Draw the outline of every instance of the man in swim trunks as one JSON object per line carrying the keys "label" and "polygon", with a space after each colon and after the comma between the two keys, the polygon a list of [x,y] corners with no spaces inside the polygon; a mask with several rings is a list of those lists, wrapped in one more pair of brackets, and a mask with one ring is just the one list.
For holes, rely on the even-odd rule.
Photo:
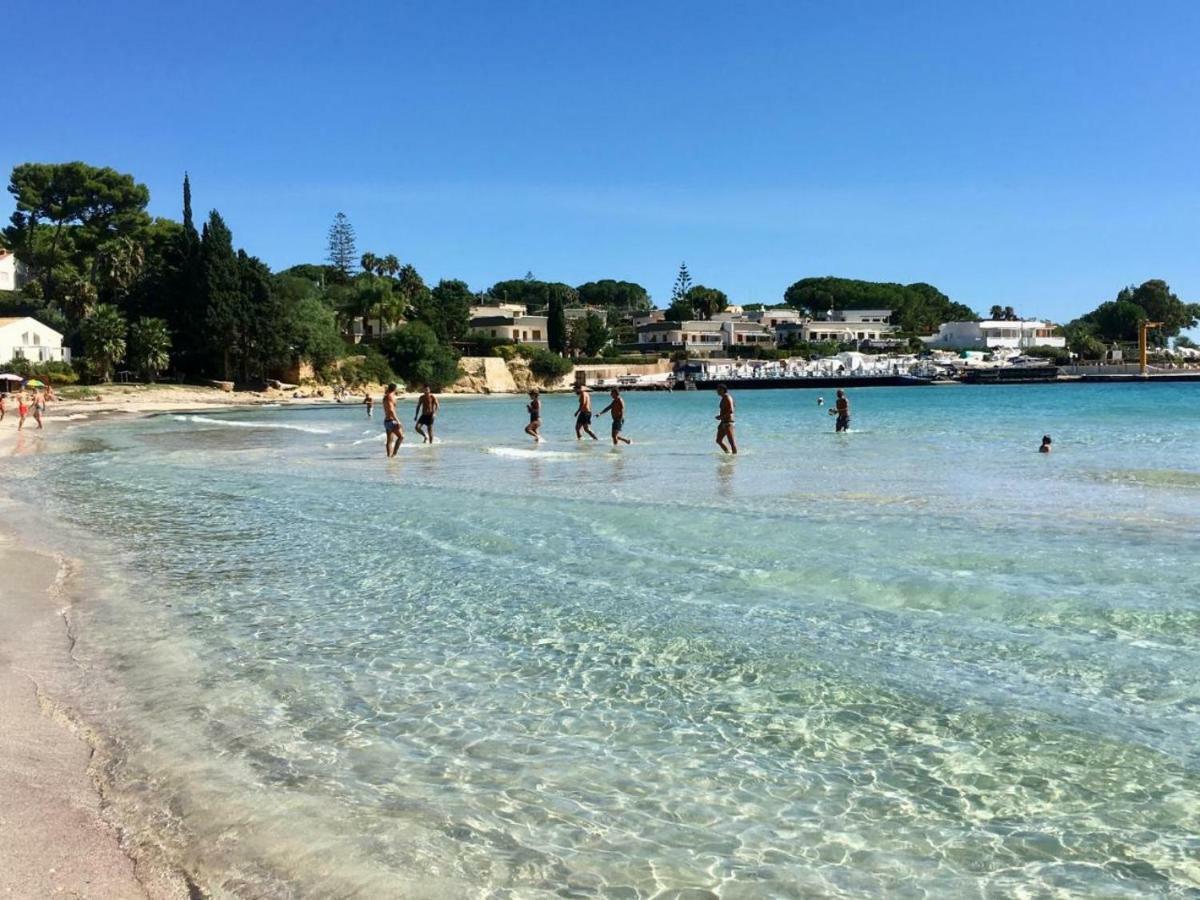
{"label": "man in swim trunks", "polygon": [[579,399],[579,406],[575,412],[576,420],[575,428],[577,440],[581,439],[583,431],[587,433],[593,440],[599,440],[591,428],[592,416],[590,394],[583,385],[576,385],[575,391]]}
{"label": "man in swim trunks", "polygon": [[373,398],[369,392],[365,393],[363,404],[366,406],[366,413],[369,419],[373,416],[373,412],[374,402]]}
{"label": "man in swim trunks", "polygon": [[438,399],[432,392],[430,385],[426,384],[422,393],[418,398],[415,413],[416,431],[423,436],[423,443],[433,444],[434,439],[433,430],[434,420],[440,406]]}
{"label": "man in swim trunks", "polygon": [[738,451],[734,433],[734,402],[725,384],[719,384],[716,389],[719,396],[719,411],[716,417],[718,424],[716,435],[716,442],[724,452],[736,455]]}
{"label": "man in swim trunks", "polygon": [[19,418],[18,425],[18,430],[23,430],[24,423],[29,413],[28,398],[23,390],[18,396],[18,414]]}
{"label": "man in swim trunks", "polygon": [[838,389],[836,393],[837,397],[835,405],[835,409],[831,410],[831,414],[836,415],[835,432],[844,432],[849,429],[850,421],[850,407],[849,402],[842,389]]}
{"label": "man in swim trunks", "polygon": [[611,410],[612,414],[612,427],[611,431],[613,445],[617,446],[620,442],[631,445],[631,440],[620,435],[624,425],[625,405],[618,389],[614,387],[610,390],[611,403],[597,414],[603,416]]}
{"label": "man in swim trunks", "polygon": [[404,433],[398,417],[396,406],[396,391],[398,386],[394,383],[389,383],[386,388],[383,398],[384,425],[386,436],[385,455],[390,458],[395,456],[404,439]]}
{"label": "man in swim trunks", "polygon": [[537,389],[534,389],[529,392],[530,401],[527,408],[530,418],[529,424],[524,429],[525,433],[531,436],[536,444],[544,440],[539,434],[541,422],[541,406],[539,393]]}

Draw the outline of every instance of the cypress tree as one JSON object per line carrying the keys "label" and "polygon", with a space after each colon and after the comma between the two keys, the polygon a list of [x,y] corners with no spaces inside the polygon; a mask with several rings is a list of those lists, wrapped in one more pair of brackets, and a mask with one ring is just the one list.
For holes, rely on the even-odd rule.
{"label": "cypress tree", "polygon": [[212,369],[221,373],[222,378],[229,380],[233,373],[234,355],[240,347],[239,328],[242,313],[241,280],[237,256],[233,251],[232,234],[217,211],[213,209],[202,231],[200,261],[202,295],[204,303],[204,311],[202,341]]}
{"label": "cypress tree", "polygon": [[547,328],[547,339],[550,350],[560,355],[564,354],[567,348],[567,332],[564,308],[562,299],[556,291],[550,293],[547,314],[548,319]]}

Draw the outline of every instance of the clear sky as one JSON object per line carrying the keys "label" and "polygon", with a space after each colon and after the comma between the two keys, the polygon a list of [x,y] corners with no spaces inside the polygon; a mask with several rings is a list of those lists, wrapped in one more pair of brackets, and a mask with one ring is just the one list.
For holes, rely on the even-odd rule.
{"label": "clear sky", "polygon": [[526,273],[574,284],[604,276],[639,281],[664,306],[678,263],[686,259],[695,281],[725,290],[735,302],[774,301],[799,277],[828,274],[888,281],[928,281],[978,310],[997,303],[1064,321],[1114,295],[1121,285],[1161,276],[1186,300],[1200,301],[1200,8],[1196,0],[1037,2],[688,2],[547,0],[543,2],[180,3],[10,1],[6,8],[6,80],[0,170],[20,162],[82,160],[132,173],[150,187],[152,213],[179,218],[181,175],[190,171],[197,215],[216,206],[234,231],[235,241],[276,268],[323,258],[329,221],[342,209],[357,229],[358,247],[413,263],[428,281],[459,276],[476,289]]}

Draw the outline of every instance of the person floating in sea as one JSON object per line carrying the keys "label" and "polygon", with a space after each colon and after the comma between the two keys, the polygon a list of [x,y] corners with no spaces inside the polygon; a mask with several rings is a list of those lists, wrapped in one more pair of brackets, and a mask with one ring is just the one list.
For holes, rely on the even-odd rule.
{"label": "person floating in sea", "polygon": [[390,458],[395,456],[404,439],[404,433],[398,417],[396,406],[396,396],[397,384],[389,383],[384,391],[383,402],[384,425],[386,437],[385,455]]}
{"label": "person floating in sea", "polygon": [[373,414],[374,401],[373,398],[369,392],[366,392],[364,398],[363,403],[366,409],[366,414],[368,418],[372,418]]}
{"label": "person floating in sea", "polygon": [[621,435],[624,424],[625,412],[625,403],[618,389],[614,387],[610,390],[611,402],[597,414],[602,416],[611,411],[612,415],[612,426],[611,430],[612,442],[615,447],[622,442],[628,445],[632,443],[631,440]]}
{"label": "person floating in sea", "polygon": [[825,402],[823,397],[818,397],[816,402],[818,407],[823,407]]}
{"label": "person floating in sea", "polygon": [[1052,439],[1050,435],[1044,435],[1039,448],[1039,452],[1049,454],[1052,450]]}
{"label": "person floating in sea", "polygon": [[529,390],[530,401],[527,405],[527,409],[530,419],[524,430],[526,434],[530,435],[533,439],[535,443],[541,443],[544,439],[540,436],[541,416],[541,403],[539,393],[537,389]]}
{"label": "person floating in sea", "polygon": [[576,385],[575,391],[579,399],[579,404],[575,414],[576,419],[575,430],[577,440],[581,439],[583,431],[587,433],[593,440],[599,440],[591,428],[592,415],[590,395],[583,385]]}
{"label": "person floating in sea", "polygon": [[844,432],[849,429],[850,421],[850,404],[843,390],[838,389],[836,393],[837,397],[834,409],[830,410],[830,415],[836,415],[835,432]]}
{"label": "person floating in sea", "polygon": [[738,453],[734,431],[734,401],[725,384],[719,384],[716,389],[719,396],[719,410],[716,419],[718,423],[716,434],[716,442],[725,453],[731,453],[735,455]]}
{"label": "person floating in sea", "polygon": [[434,421],[440,407],[438,399],[432,392],[430,385],[426,384],[422,393],[418,398],[415,415],[416,431],[423,436],[423,443],[433,444],[434,440]]}

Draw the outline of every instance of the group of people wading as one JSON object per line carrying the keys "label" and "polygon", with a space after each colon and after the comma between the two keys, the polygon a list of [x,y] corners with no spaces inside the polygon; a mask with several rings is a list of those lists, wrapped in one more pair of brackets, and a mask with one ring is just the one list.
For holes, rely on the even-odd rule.
{"label": "group of people wading", "polygon": [[[574,390],[579,402],[574,412],[576,440],[581,440],[585,434],[593,440],[599,439],[592,429],[593,416],[611,415],[611,439],[614,446],[633,443],[624,435],[626,404],[618,387],[610,388],[610,403],[593,415],[591,394],[583,385],[577,385]],[[719,399],[716,436],[716,443],[724,453],[736,455],[738,451],[735,435],[735,406],[733,398],[726,385],[720,383],[716,389]],[[386,436],[385,455],[390,458],[395,456],[404,439],[404,431],[397,409],[398,387],[393,383],[387,385],[383,398],[384,428]],[[434,424],[440,405],[430,386],[426,385],[417,399],[414,416],[415,430],[423,437],[423,443],[434,443]],[[545,441],[540,432],[542,423],[542,407],[540,391],[534,389],[529,391],[529,403],[525,406],[530,419],[523,431],[537,444]],[[842,432],[848,430],[850,422],[849,402],[843,391],[838,389],[835,407],[828,412],[837,416],[835,431]],[[369,418],[373,415],[374,399],[369,394],[363,400]],[[824,406],[824,398],[818,398],[818,406]]]}

